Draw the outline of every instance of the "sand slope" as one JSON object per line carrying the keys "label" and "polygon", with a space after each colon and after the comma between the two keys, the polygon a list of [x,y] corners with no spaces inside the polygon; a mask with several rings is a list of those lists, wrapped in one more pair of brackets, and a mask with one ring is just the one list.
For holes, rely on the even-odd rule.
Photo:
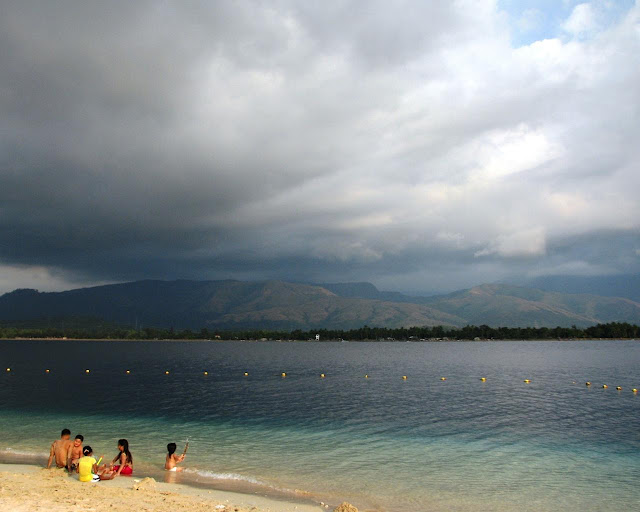
{"label": "sand slope", "polygon": [[151,479],[137,479],[121,477],[112,481],[93,483],[84,483],[58,469],[47,470],[33,466],[0,464],[0,509],[15,512],[47,511],[52,512],[86,512],[107,510],[111,512],[151,511],[156,512],[204,511],[235,512],[316,512],[327,509],[320,506],[283,502],[262,497],[214,490],[201,490],[181,485],[156,482]]}

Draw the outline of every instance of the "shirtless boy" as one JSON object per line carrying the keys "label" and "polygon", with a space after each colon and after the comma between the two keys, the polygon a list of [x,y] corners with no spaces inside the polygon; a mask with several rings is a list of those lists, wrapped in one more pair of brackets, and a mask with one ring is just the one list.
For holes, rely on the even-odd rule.
{"label": "shirtless boy", "polygon": [[83,457],[83,449],[82,445],[84,438],[82,435],[78,434],[75,438],[74,442],[69,446],[66,457],[67,461],[67,470],[70,472],[77,472],[77,465],[80,458]]}
{"label": "shirtless boy", "polygon": [[55,457],[56,467],[63,468],[67,465],[67,456],[68,450],[72,443],[70,440],[70,430],[66,428],[62,430],[60,439],[55,441],[51,444],[50,453],[47,464],[47,470],[51,467],[52,462]]}

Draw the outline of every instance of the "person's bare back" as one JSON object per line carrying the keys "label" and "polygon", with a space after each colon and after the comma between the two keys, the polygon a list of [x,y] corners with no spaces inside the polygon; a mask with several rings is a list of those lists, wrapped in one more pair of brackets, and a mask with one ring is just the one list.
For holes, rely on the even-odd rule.
{"label": "person's bare back", "polygon": [[184,469],[182,467],[178,467],[177,464],[182,462],[186,456],[182,455],[178,456],[174,454],[171,454],[166,456],[164,469],[168,471],[180,472]]}
{"label": "person's bare back", "polygon": [[188,446],[188,441],[182,455],[176,455],[175,452],[177,448],[176,443],[169,443],[167,446],[168,453],[166,456],[164,469],[168,471],[175,472],[179,472],[183,470],[183,468],[176,465],[184,461],[186,453]]}
{"label": "person's bare back", "polygon": [[54,456],[56,465],[59,468],[63,468],[66,466],[68,449],[73,444],[69,439],[65,440],[60,439],[52,443],[51,448],[51,452]]}
{"label": "person's bare back", "polygon": [[50,468],[53,460],[55,459],[56,466],[59,468],[64,468],[67,464],[67,456],[69,448],[72,444],[69,438],[70,437],[70,433],[68,429],[64,429],[59,440],[54,441],[51,445],[49,458],[46,467]]}

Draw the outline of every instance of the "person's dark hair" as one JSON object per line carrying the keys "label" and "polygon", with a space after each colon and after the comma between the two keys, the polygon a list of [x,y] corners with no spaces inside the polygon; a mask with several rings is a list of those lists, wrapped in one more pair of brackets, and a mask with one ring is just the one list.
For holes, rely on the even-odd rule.
{"label": "person's dark hair", "polygon": [[176,443],[169,443],[167,446],[167,448],[169,455],[171,455],[176,452],[177,447]]}
{"label": "person's dark hair", "polygon": [[121,439],[119,440],[118,441],[118,446],[122,446],[123,448],[123,452],[126,456],[126,462],[131,463],[132,463],[132,456],[129,450],[129,444],[127,440],[125,439]]}
{"label": "person's dark hair", "polygon": [[84,441],[84,439],[83,435],[81,435],[79,434],[75,436],[75,439],[79,439],[80,441]]}
{"label": "person's dark hair", "polygon": [[91,446],[87,445],[83,447],[83,454],[86,456],[90,455],[92,453],[92,449]]}
{"label": "person's dark hair", "polygon": [[61,436],[68,435],[72,434],[70,433],[72,432],[68,429],[66,428],[61,431]]}

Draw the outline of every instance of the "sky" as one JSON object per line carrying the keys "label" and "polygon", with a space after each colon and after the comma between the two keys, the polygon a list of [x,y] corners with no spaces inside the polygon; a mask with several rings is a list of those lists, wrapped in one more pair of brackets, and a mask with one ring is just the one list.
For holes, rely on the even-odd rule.
{"label": "sky", "polygon": [[496,281],[512,282],[544,275],[616,275],[640,271],[640,1],[572,0],[338,1],[315,2],[279,1],[0,1],[0,293],[27,287],[47,291],[142,279],[278,279],[302,282],[370,281],[381,289],[423,294],[440,293]]}

